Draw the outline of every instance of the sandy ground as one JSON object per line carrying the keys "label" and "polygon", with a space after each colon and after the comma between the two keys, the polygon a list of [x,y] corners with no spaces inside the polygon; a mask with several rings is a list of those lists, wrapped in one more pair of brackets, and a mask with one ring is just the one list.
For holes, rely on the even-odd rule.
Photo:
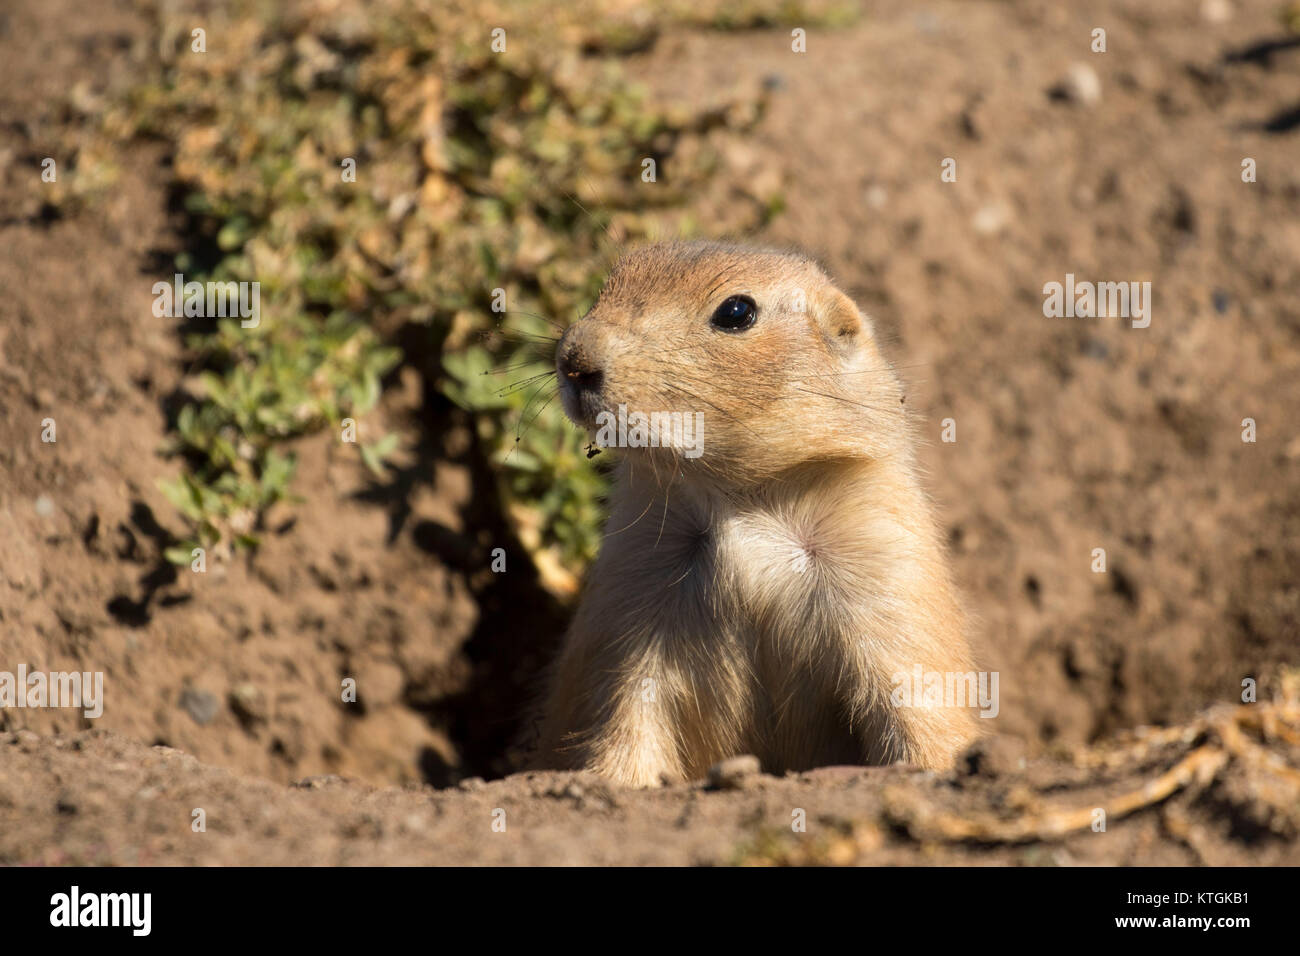
{"label": "sandy ground", "polygon": [[[787,210],[759,240],[813,251],[873,315],[911,384],[908,395],[986,668],[1001,673],[1000,770],[940,779],[904,769],[837,769],[715,793],[696,784],[648,794],[612,790],[586,776],[507,775],[522,705],[566,618],[527,574],[484,575],[487,549],[506,535],[456,415],[405,373],[378,413],[405,440],[404,481],[377,495],[365,472],[323,435],[298,441],[300,504],[255,559],[195,579],[160,562],[166,532],[181,529],[155,484],[177,467],[159,454],[184,372],[177,330],[152,318],[150,287],[183,241],[166,189],[166,154],[153,143],[123,146],[121,183],[106,201],[66,218],[51,217],[40,198],[39,162],[59,139],[61,96],[94,93],[128,76],[145,25],[130,3],[53,1],[0,15],[0,667],[104,671],[110,704],[94,723],[67,711],[0,710],[0,862],[731,862],[752,857],[840,862],[1296,862],[1294,825],[1272,811],[1292,785],[1238,752],[1231,759],[1260,792],[1237,793],[1226,768],[1096,835],[971,843],[908,821],[908,806],[1029,820],[1053,794],[1095,806],[1174,767],[1195,745],[1100,772],[1080,750],[1132,727],[1185,723],[1210,706],[1236,704],[1247,676],[1272,700],[1300,635],[1300,432],[1300,285],[1299,46],[1285,38],[1270,3],[1235,3],[1226,22],[1209,22],[1195,3],[877,3],[851,28],[810,34],[807,54],[791,54],[785,33],[671,32],[626,65],[660,97],[719,97],[757,73],[774,89],[769,115],[748,147],[786,181]],[[1042,285],[1065,278],[1152,282],[1152,324],[1043,317]],[[1052,93],[1074,63],[1094,71],[1101,98],[1090,104]],[[337,703],[343,675],[368,689],[359,708]],[[793,809],[807,810],[807,838],[789,833]],[[1108,29],[1107,53],[1088,52],[1093,27]],[[57,418],[58,444],[40,442],[42,418]],[[1261,732],[1259,745],[1285,757],[1286,739]],[[190,833],[193,808],[207,809],[207,833]],[[1258,183],[1241,182],[1243,157],[1257,161]],[[957,182],[940,181],[942,159],[956,159]],[[1106,549],[1108,573],[1092,572],[1093,548]],[[939,441],[944,418],[956,420],[957,442]],[[1241,442],[1245,417],[1257,422],[1258,441]],[[495,808],[506,810],[506,832],[490,830]]]}
{"label": "sandy ground", "polygon": [[0,736],[0,862],[49,865],[855,865],[942,864],[989,865],[1295,865],[1300,862],[1300,784],[1269,762],[1300,759],[1300,706],[1259,705],[1217,711],[1188,732],[1145,735],[1071,761],[1025,761],[1019,748],[1004,738],[977,746],[954,774],[938,775],[906,767],[829,767],[779,778],[757,773],[722,773],[717,779],[655,790],[620,789],[589,773],[524,772],[491,782],[469,777],[453,788],[377,788],[333,776],[310,777],[285,786],[205,765],[189,754],[99,731],[43,738],[27,730]]}

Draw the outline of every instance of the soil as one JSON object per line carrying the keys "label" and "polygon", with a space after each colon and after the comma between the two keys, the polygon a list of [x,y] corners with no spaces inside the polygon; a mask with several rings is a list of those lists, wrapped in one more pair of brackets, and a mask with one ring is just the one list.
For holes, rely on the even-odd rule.
{"label": "soil", "polygon": [[[151,287],[183,242],[161,145],[123,145],[121,181],[108,198],[60,217],[41,198],[40,164],[69,122],[58,104],[72,91],[89,98],[129,76],[146,24],[131,3],[53,0],[0,13],[0,670],[102,670],[108,703],[97,721],[70,710],[0,709],[0,862],[62,863],[1297,863],[1294,779],[1267,757],[1295,761],[1294,713],[1282,688],[1286,666],[1300,663],[1300,432],[1300,119],[1300,49],[1266,3],[1206,4],[1162,2],[881,2],[849,28],[809,31],[807,54],[791,53],[788,32],[670,30],[624,65],[660,98],[721,98],[759,74],[773,92],[768,114],[740,157],[780,169],[787,207],[755,241],[812,251],[872,315],[904,373],[926,464],[987,670],[1001,674],[996,735],[948,778],[905,768],[831,768],[789,778],[751,777],[720,791],[698,782],[651,792],[621,791],[585,774],[515,774],[510,743],[567,615],[536,582],[504,523],[464,422],[410,369],[386,393],[375,424],[404,436],[396,480],[381,486],[326,434],[297,441],[299,504],[273,516],[274,532],[252,559],[179,574],[160,557],[169,534],[183,530],[157,485],[179,467],[162,452],[187,370],[178,329],[151,316]],[[1078,280],[1152,282],[1152,323],[1043,316],[1043,285]],[[1176,787],[1097,830],[1022,823],[1102,805],[1171,772]],[[1230,727],[1247,677],[1258,683],[1248,747]],[[1130,733],[1145,726],[1184,728],[1148,753]],[[1099,99],[1066,78],[1075,64],[1096,74]],[[496,545],[511,549],[510,574],[484,572]],[[356,706],[339,701],[345,677],[364,689]],[[1107,29],[1107,52],[1089,51],[1095,27]],[[190,830],[193,808],[207,812],[202,840]],[[791,813],[803,808],[808,833],[791,834]],[[41,442],[44,418],[56,419],[57,443]],[[941,180],[943,159],[956,159],[956,182]],[[972,834],[951,819],[988,823]],[[1259,181],[1241,180],[1249,156]]]}

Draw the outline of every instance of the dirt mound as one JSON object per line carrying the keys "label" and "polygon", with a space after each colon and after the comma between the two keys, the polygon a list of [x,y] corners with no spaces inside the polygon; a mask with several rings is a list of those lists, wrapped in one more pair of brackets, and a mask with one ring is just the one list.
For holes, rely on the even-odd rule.
{"label": "dirt mound", "polygon": [[443,791],[424,786],[378,789],[332,776],[307,778],[288,788],[207,766],[185,753],[98,731],[44,738],[25,730],[0,737],[0,863],[120,865],[150,864],[363,865],[583,864],[724,865],[967,863],[982,864],[1294,865],[1300,861],[1300,708],[1293,702],[1220,709],[1185,727],[1142,734],[1114,748],[1081,751],[1072,761],[1025,761],[1010,738],[993,738],[969,752],[959,773],[945,777],[904,767],[834,767],[778,778],[754,772],[651,791],[625,790],[589,774],[556,772],[519,774],[488,783],[474,777]]}

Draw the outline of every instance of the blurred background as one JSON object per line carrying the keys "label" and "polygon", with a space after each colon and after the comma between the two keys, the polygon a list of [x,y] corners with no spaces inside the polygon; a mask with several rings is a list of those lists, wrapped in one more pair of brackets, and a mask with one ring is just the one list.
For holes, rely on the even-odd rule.
{"label": "blurred background", "polygon": [[[1272,0],[912,2],[433,3],[414,0],[194,3],[49,0],[6,7],[0,27],[0,633],[4,663],[105,672],[107,708],[94,727],[182,749],[206,762],[283,782],[331,772],[382,784],[499,776],[513,768],[525,710],[599,540],[603,468],[548,398],[551,338],[588,308],[620,246],[649,239],[710,237],[798,247],[814,254],[875,319],[902,374],[984,667],[1001,673],[1000,731],[1037,755],[1238,700],[1248,676],[1267,698],[1285,664],[1298,662],[1300,535],[1300,7]],[[1070,273],[1082,280],[1151,282],[1152,323],[1044,317],[1042,287]],[[152,286],[184,278],[260,282],[261,323],[154,316]],[[0,728],[53,733],[92,725],[72,711],[0,710]],[[344,705],[339,684],[356,679],[359,703]],[[41,443],[44,418],[57,420],[57,445]],[[939,441],[943,419],[956,420],[956,443]]]}

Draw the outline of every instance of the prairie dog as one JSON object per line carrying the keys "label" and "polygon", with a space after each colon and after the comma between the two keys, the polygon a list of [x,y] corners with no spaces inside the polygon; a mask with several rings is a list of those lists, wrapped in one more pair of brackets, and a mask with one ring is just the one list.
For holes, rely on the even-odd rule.
{"label": "prairie dog", "polygon": [[976,736],[973,711],[961,706],[898,706],[890,693],[898,674],[971,672],[965,627],[929,502],[918,479],[899,379],[878,349],[871,324],[815,264],[799,255],[702,242],[649,245],[619,261],[589,313],[566,330],[557,347],[557,372],[564,409],[577,424],[594,432],[619,412],[676,412],[704,426],[699,436],[660,428],[659,447],[632,447],[619,454],[604,541],[557,659],[542,717],[538,757],[542,766],[593,770],[629,786],[654,786],[666,780],[701,778],[718,759],[754,753],[770,773],[829,764],[905,761],[942,769]]}

